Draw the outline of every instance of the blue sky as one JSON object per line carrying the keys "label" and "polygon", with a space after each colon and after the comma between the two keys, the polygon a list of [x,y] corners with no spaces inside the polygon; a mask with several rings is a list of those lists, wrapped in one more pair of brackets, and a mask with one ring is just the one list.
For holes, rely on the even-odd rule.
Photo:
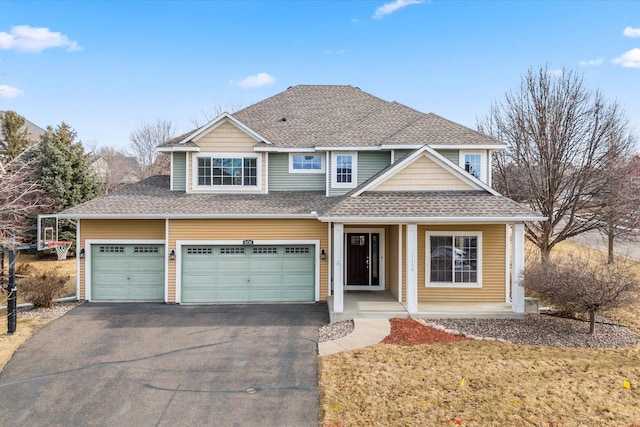
{"label": "blue sky", "polygon": [[638,135],[640,131],[640,2],[532,1],[453,1],[383,0],[379,1],[240,1],[236,2],[74,1],[4,1],[0,3],[0,110],[14,110],[40,126],[55,125],[64,120],[76,130],[82,142],[125,149],[129,143],[129,134],[144,122],[168,119],[180,134],[205,121],[202,113],[237,106],[246,106],[298,84],[350,84],[388,101],[394,100],[424,112],[432,112],[474,128],[477,118],[486,115],[492,102],[517,85],[528,68],[547,63],[551,69],[571,68],[584,74],[586,84],[623,105]]}

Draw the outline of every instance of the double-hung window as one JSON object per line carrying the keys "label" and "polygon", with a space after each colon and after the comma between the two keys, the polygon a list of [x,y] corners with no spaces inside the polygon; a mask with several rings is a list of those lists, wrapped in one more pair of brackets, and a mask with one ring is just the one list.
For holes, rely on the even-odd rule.
{"label": "double-hung window", "polygon": [[324,173],[325,168],[324,165],[324,156],[320,154],[289,154],[289,173],[306,173],[310,174],[319,173]]}
{"label": "double-hung window", "polygon": [[478,232],[426,232],[426,287],[481,287],[482,263],[481,251],[482,245],[482,234]]}
{"label": "double-hung window", "polygon": [[351,188],[357,186],[357,157],[356,153],[333,152],[332,155],[332,186],[335,187]]}
{"label": "double-hung window", "polygon": [[486,175],[486,152],[460,152],[460,166],[467,172],[483,182],[487,182]]}
{"label": "double-hung window", "polygon": [[249,157],[221,156],[199,156],[197,159],[197,184],[201,187],[205,186],[218,187],[256,187],[258,184],[258,158],[254,156]]}

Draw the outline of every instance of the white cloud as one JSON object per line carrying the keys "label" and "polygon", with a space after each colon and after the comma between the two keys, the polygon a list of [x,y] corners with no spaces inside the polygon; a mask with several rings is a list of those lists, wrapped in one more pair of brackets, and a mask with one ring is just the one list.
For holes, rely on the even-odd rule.
{"label": "white cloud", "polygon": [[9,33],[5,32],[0,32],[0,49],[5,50],[13,49],[25,52],[39,52],[45,49],[52,48],[62,48],[66,47],[68,51],[78,51],[82,49],[76,41],[72,41],[65,35],[59,32],[51,32],[48,28],[40,27],[32,27],[28,25],[13,26]]}
{"label": "white cloud", "polygon": [[340,50],[325,50],[323,53],[326,55],[330,55],[334,54],[341,55],[339,54],[344,54],[348,51],[346,49],[342,49]]}
{"label": "white cloud", "polygon": [[562,77],[564,73],[564,69],[550,69],[552,70],[548,70],[548,74],[553,77]]}
{"label": "white cloud", "polygon": [[389,3],[384,4],[384,5],[377,8],[373,16],[373,19],[382,19],[386,15],[391,14],[400,9],[410,5],[423,3],[425,0],[396,0]]}
{"label": "white cloud", "polygon": [[613,63],[621,65],[622,67],[633,68],[640,68],[640,48],[634,48],[624,53],[619,57],[612,60]]}
{"label": "white cloud", "polygon": [[0,98],[13,98],[18,96],[24,93],[23,91],[17,88],[6,85],[0,85]]}
{"label": "white cloud", "polygon": [[640,28],[638,28],[626,27],[623,32],[623,35],[627,37],[640,37]]}
{"label": "white cloud", "polygon": [[586,61],[582,60],[579,62],[580,65],[585,66],[597,66],[602,64],[604,60],[604,58],[597,58],[599,59],[590,60]]}
{"label": "white cloud", "polygon": [[256,88],[273,84],[275,81],[274,77],[267,73],[259,73],[252,76],[247,76],[242,80],[237,82],[233,81],[231,83],[232,85],[236,85],[246,89],[252,88]]}

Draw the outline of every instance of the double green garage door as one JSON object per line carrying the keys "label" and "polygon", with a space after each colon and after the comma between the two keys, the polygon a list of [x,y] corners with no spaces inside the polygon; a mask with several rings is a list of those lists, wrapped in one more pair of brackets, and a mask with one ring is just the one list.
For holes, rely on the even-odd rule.
{"label": "double green garage door", "polygon": [[[315,249],[313,245],[249,245],[245,246],[223,245],[182,246],[180,279],[181,285],[180,303],[249,302],[298,302],[315,300]],[[109,244],[105,245],[92,245],[91,285],[91,298],[96,301],[164,301],[164,275],[165,252],[164,245]]]}

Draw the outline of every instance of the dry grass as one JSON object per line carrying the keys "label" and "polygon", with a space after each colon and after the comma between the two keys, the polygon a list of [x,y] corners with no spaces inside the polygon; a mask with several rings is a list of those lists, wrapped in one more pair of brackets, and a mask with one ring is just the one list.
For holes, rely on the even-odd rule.
{"label": "dry grass", "polygon": [[[21,264],[30,264],[38,271],[44,271],[52,268],[57,270],[59,274],[71,277],[70,278],[65,285],[64,294],[66,296],[71,296],[76,294],[76,262],[75,258],[69,258],[60,262],[54,258],[41,258],[36,255],[26,254],[18,254],[16,262],[16,266],[19,270]],[[7,295],[3,289],[0,293],[0,306],[5,306]],[[21,296],[19,287],[18,290],[18,304],[26,302]]]}
{"label": "dry grass", "polygon": [[[321,426],[426,426],[449,425],[480,426],[548,426],[553,425],[574,426],[630,426],[640,421],[640,347],[612,350],[584,350],[512,345],[495,342],[464,341],[464,342],[406,347],[391,345],[380,345],[320,358],[320,375],[322,410]],[[629,381],[630,388],[625,387],[625,381]]]}
{"label": "dry grass", "polygon": [[[575,349],[517,345],[483,341],[462,342],[412,346],[380,345],[319,358],[320,391],[322,403],[320,425],[333,427],[370,426],[561,426],[640,426],[640,346],[623,349]],[[629,308],[605,313],[640,334],[640,310],[637,302]],[[582,251],[595,260],[606,259],[604,253],[564,241],[553,252],[560,253]],[[633,267],[640,278],[640,262]]]}

